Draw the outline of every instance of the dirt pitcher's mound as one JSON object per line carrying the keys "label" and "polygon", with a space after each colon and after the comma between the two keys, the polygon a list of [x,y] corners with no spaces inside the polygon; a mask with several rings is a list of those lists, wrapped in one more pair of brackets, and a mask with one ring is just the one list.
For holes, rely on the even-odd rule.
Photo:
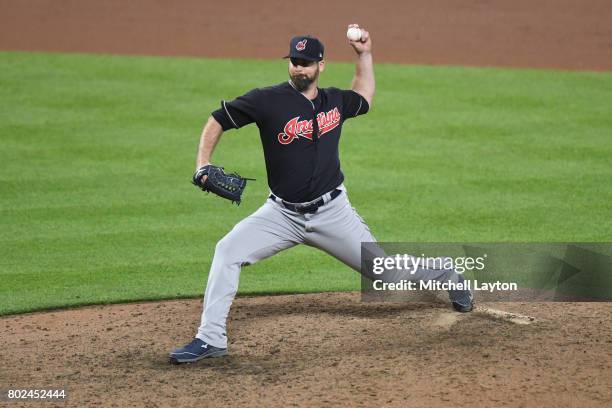
{"label": "dirt pitcher's mound", "polygon": [[401,304],[362,303],[357,293],[237,298],[229,320],[230,357],[177,366],[168,363],[168,351],[191,340],[198,323],[201,307],[199,300],[105,306],[1,318],[0,383],[3,387],[65,387],[69,392],[68,406],[217,406],[236,405],[271,406],[374,405],[425,407],[448,406],[499,406],[576,407],[609,406],[612,387],[612,303],[488,304],[493,308],[536,317],[534,324],[519,325],[484,313],[458,314],[445,305],[421,303]]}

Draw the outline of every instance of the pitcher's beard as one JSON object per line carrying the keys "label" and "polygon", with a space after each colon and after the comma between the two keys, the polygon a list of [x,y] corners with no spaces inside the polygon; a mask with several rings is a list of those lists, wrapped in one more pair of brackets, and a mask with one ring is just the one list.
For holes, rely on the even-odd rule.
{"label": "pitcher's beard", "polygon": [[313,78],[309,78],[305,75],[298,75],[290,76],[292,82],[295,87],[298,91],[302,92],[308,89],[316,80],[318,76],[318,71],[314,76]]}

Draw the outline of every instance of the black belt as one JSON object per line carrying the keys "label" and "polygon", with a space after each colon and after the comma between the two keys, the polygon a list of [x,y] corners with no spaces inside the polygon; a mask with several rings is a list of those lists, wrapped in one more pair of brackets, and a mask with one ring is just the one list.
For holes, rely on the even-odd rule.
{"label": "black belt", "polygon": [[[271,193],[270,198],[274,200],[281,203],[286,208],[290,210],[301,214],[310,213],[316,213],[319,207],[325,204],[323,197],[310,204],[306,206],[296,205],[286,202],[280,199]],[[341,194],[342,190],[336,189],[331,193],[329,203]]]}

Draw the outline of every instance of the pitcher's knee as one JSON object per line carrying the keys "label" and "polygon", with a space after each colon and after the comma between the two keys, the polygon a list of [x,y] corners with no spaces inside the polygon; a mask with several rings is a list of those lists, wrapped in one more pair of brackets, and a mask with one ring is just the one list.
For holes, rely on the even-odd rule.
{"label": "pitcher's knee", "polygon": [[232,248],[231,240],[228,239],[228,235],[227,235],[218,241],[215,247],[215,256],[220,256],[229,255],[231,252],[231,246]]}
{"label": "pitcher's knee", "polygon": [[230,233],[225,236],[216,244],[214,258],[225,263],[240,263],[242,255],[241,254],[241,250],[242,246],[237,243]]}

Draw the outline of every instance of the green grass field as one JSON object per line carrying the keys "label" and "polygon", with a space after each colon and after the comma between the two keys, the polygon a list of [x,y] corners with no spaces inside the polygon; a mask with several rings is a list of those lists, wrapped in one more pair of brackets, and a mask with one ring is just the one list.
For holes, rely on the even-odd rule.
{"label": "green grass field", "polygon": [[[0,126],[2,171],[0,175],[0,314],[95,303],[201,296],[215,244],[236,223],[260,206],[268,193],[262,152],[256,126],[224,134],[213,161],[258,180],[249,184],[243,204],[238,208],[221,199],[202,194],[190,184],[201,127],[221,99],[230,99],[252,88],[286,80],[286,62],[44,54],[0,52]],[[612,73],[573,72],[410,66],[378,64],[376,101],[369,115],[346,123],[341,144],[343,165],[352,201],[380,241],[612,241]],[[359,275],[325,254],[301,246],[242,270],[241,294],[358,290]],[[322,86],[349,87],[354,66],[331,62],[322,77]]]}

